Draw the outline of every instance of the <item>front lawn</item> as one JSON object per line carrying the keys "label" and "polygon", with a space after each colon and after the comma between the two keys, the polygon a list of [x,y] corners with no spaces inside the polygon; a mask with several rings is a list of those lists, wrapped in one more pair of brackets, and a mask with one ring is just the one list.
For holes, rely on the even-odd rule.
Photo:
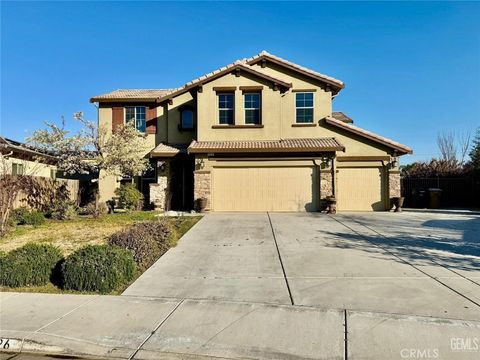
{"label": "front lawn", "polygon": [[[155,220],[158,213],[150,211],[138,211],[140,212],[110,214],[96,219],[88,216],[79,216],[73,220],[52,220],[48,219],[44,224],[36,227],[25,225],[18,226],[7,235],[0,238],[0,251],[7,252],[24,245],[29,242],[42,243],[49,243],[59,248],[64,255],[68,255],[74,251],[86,245],[104,244],[109,236],[118,231],[123,229],[137,221]],[[175,230],[177,239],[181,237],[184,233],[198,221],[200,217],[183,217],[179,218],[169,218]]]}
{"label": "front lawn", "polygon": [[[58,248],[65,257],[84,246],[106,244],[108,239],[111,235],[128,227],[134,223],[151,220],[155,220],[158,213],[147,211],[138,211],[140,212],[110,214],[96,219],[85,216],[79,216],[73,220],[53,220],[49,219],[43,224],[36,227],[25,225],[16,226],[9,234],[0,239],[0,252],[9,252],[14,249],[19,248],[28,243],[35,243],[50,244]],[[172,226],[171,244],[175,244],[195,223],[199,221],[200,217],[174,217],[166,219]],[[0,291],[19,291],[55,293],[72,292],[63,290],[50,283],[44,286],[37,286],[14,288],[0,287]],[[119,289],[115,294],[124,290]]]}

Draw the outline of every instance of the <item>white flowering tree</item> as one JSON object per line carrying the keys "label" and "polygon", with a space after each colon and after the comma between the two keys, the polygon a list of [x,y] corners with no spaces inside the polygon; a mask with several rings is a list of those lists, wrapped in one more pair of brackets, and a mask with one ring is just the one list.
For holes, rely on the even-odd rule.
{"label": "white flowering tree", "polygon": [[106,175],[125,176],[135,177],[148,169],[149,163],[145,156],[148,150],[144,135],[131,126],[123,126],[110,133],[106,129],[98,127],[96,123],[84,119],[83,113],[75,113],[74,118],[81,123],[82,127],[79,132],[72,134],[65,128],[65,122],[63,118],[60,126],[54,123],[46,122],[46,128],[35,132],[27,140],[31,145],[42,151],[54,154],[58,157],[57,168],[69,174],[98,174],[103,170]]}

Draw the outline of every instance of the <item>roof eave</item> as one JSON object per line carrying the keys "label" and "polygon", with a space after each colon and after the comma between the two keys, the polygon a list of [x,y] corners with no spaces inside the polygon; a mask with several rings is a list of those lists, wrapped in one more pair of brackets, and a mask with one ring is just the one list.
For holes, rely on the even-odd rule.
{"label": "roof eave", "polygon": [[336,88],[337,91],[334,93],[337,94],[341,89],[345,88],[345,83],[339,83],[324,77],[307,72],[289,64],[274,58],[267,55],[262,55],[258,57],[247,62],[250,65],[255,64],[265,59],[272,62],[285,67],[302,74],[315,79],[326,83]]}
{"label": "roof eave", "polygon": [[291,88],[292,84],[283,81],[279,79],[276,79],[270,76],[256,71],[244,65],[240,64],[236,64],[232,66],[217,73],[199,80],[187,85],[183,88],[159,98],[157,102],[162,102],[167,101],[190,90],[230,73],[238,69],[248,72],[252,74],[266,79],[270,81],[275,84],[277,84],[286,88]]}
{"label": "roof eave", "polygon": [[258,148],[237,148],[233,149],[227,148],[203,148],[199,149],[193,148],[188,147],[188,153],[191,154],[221,153],[227,154],[236,153],[303,153],[324,152],[328,152],[345,151],[345,149],[342,145],[337,147],[313,148],[276,148],[272,149]]}
{"label": "roof eave", "polygon": [[120,103],[130,102],[134,103],[135,102],[149,102],[156,103],[160,102],[160,98],[159,97],[149,98],[108,98],[94,97],[90,99],[91,104],[92,103],[109,103],[122,102]]}
{"label": "roof eave", "polygon": [[334,118],[326,117],[325,120],[328,124],[338,127],[351,132],[368,139],[381,144],[395,150],[400,153],[400,155],[410,154],[414,153],[412,149],[408,147],[395,144],[385,140],[372,134],[367,134],[363,132],[356,130],[353,125],[348,124]]}

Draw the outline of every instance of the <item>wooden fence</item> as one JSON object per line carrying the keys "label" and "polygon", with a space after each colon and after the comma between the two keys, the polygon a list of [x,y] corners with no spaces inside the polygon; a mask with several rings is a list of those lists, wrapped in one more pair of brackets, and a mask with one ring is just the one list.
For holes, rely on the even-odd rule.
{"label": "wooden fence", "polygon": [[[65,185],[69,191],[70,200],[77,203],[79,201],[80,191],[80,187],[79,180],[69,179],[56,179],[56,180],[48,178],[42,177],[35,177],[40,181],[49,182],[52,184],[61,185]],[[25,193],[20,192],[14,202],[14,208],[22,207],[27,205],[24,200],[26,197]]]}
{"label": "wooden fence", "polygon": [[402,194],[405,198],[404,206],[421,208],[428,207],[428,201],[429,193],[428,189],[441,189],[441,207],[450,208],[458,207],[459,208],[480,208],[480,177],[478,174],[464,177],[447,177],[415,178],[405,177],[401,179],[402,189]]}

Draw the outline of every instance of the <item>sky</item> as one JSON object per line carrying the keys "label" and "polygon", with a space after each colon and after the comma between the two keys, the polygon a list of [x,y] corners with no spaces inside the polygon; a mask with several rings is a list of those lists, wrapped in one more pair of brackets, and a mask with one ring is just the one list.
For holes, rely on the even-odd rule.
{"label": "sky", "polygon": [[63,115],[70,130],[79,128],[71,116],[74,112],[83,111],[87,119],[96,120],[96,108],[89,101],[90,97],[120,88],[165,88],[178,87],[195,78],[241,58],[249,57],[263,50],[344,81],[346,86],[334,100],[333,111],[342,111],[354,119],[356,125],[412,147],[415,154],[403,157],[403,163],[429,159],[438,155],[436,140],[438,133],[454,132],[459,136],[480,127],[480,2],[143,2],[9,2],[1,1],[1,52],[0,135],[21,141],[35,130],[43,127],[44,121],[59,121]]}

